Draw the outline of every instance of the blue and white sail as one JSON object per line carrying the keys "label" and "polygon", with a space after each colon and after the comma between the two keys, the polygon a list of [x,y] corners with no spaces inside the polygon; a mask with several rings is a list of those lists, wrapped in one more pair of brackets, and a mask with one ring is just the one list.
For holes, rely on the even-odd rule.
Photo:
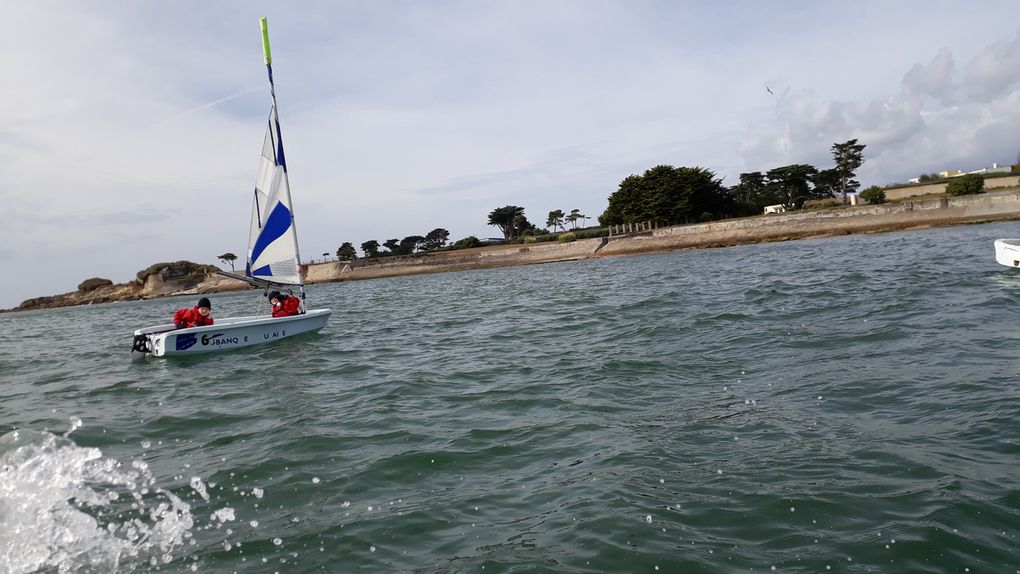
{"label": "blue and white sail", "polygon": [[300,262],[292,202],[275,96],[266,22],[264,18],[260,20],[262,26],[265,61],[268,70],[272,99],[272,104],[262,151],[258,175],[255,187],[247,259],[246,276],[273,283],[302,286],[303,282],[299,268]]}

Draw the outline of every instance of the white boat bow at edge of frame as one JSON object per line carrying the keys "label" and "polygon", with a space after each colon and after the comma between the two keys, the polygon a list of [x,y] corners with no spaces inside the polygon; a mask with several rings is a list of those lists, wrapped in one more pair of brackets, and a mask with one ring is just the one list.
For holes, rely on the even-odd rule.
{"label": "white boat bow at edge of frame", "polygon": [[998,239],[994,242],[996,261],[1002,265],[1015,268],[1020,267],[1020,238],[1009,238],[1005,239]]}

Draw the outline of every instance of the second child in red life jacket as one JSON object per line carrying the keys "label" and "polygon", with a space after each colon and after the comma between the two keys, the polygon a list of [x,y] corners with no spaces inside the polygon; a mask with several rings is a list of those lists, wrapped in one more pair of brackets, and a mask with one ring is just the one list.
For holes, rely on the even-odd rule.
{"label": "second child in red life jacket", "polygon": [[278,291],[274,291],[269,294],[269,299],[272,306],[272,315],[274,318],[291,316],[300,314],[300,300],[295,297],[282,294]]}
{"label": "second child in red life jacket", "polygon": [[215,322],[211,316],[211,304],[208,298],[202,296],[194,308],[190,309],[185,308],[177,310],[174,314],[172,320],[176,328],[184,328],[211,325]]}

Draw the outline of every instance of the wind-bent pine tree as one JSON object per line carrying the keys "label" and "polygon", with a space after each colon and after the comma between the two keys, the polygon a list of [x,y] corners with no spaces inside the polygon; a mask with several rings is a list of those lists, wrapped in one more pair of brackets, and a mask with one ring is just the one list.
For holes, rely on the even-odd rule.
{"label": "wind-bent pine tree", "polygon": [[503,233],[506,240],[512,239],[515,235],[516,228],[514,223],[519,223],[518,217],[524,216],[524,207],[516,206],[504,206],[493,210],[488,216],[488,224],[499,228]]}
{"label": "wind-bent pine tree", "polygon": [[839,183],[839,188],[842,194],[842,203],[846,205],[848,192],[852,192],[859,188],[860,183],[853,179],[857,169],[863,164],[863,157],[862,153],[866,145],[857,143],[858,139],[852,139],[842,143],[837,143],[832,146],[833,159],[836,165],[834,169]]}
{"label": "wind-bent pine tree", "polygon": [[234,262],[237,258],[237,256],[231,252],[227,252],[217,257],[217,258],[225,263],[230,263],[232,271],[235,271]]}
{"label": "wind-bent pine tree", "polygon": [[549,212],[546,224],[547,229],[551,227],[555,231],[559,228],[563,228],[564,212],[561,210],[554,210]]}

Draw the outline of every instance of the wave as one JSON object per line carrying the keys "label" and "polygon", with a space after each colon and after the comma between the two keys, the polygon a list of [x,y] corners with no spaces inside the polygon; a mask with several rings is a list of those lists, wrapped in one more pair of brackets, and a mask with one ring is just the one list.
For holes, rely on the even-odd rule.
{"label": "wave", "polygon": [[[127,465],[106,456],[97,448],[81,447],[68,437],[34,430],[15,430],[0,437],[0,560],[11,574],[56,570],[60,572],[112,572],[130,564],[168,564],[180,555],[191,534],[193,522],[189,505],[174,494],[159,487],[143,461],[136,460]],[[81,423],[75,419],[72,429]]]}

